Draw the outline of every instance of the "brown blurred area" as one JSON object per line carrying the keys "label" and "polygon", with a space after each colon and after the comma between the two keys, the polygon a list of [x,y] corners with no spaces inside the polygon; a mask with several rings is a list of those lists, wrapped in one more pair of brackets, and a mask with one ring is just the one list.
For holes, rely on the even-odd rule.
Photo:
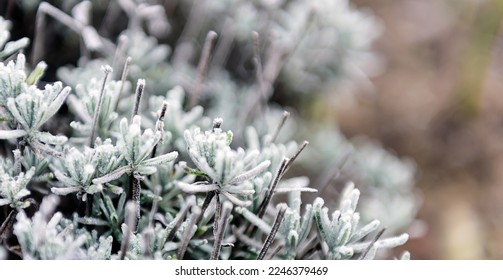
{"label": "brown blurred area", "polygon": [[381,141],[385,147],[396,152],[400,157],[411,157],[418,163],[417,185],[424,194],[424,204],[418,216],[429,225],[426,236],[409,241],[406,249],[411,251],[413,259],[503,259],[503,24],[503,0],[352,0],[353,4],[361,8],[369,7],[381,19],[385,28],[382,35],[375,44],[375,48],[385,61],[385,69],[373,79],[375,94],[364,94],[355,101],[336,98],[330,105],[344,133],[349,137],[361,134],[366,134]]}

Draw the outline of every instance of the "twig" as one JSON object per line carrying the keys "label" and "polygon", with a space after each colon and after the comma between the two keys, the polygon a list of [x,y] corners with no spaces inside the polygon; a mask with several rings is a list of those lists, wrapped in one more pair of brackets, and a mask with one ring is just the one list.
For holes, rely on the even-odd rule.
{"label": "twig", "polygon": [[[158,119],[156,123],[156,130],[160,132],[161,134],[162,135],[164,131],[164,120],[166,112],[168,106],[168,102],[166,101],[164,101],[158,117]],[[157,142],[153,149],[151,155],[152,158],[156,156],[158,144]],[[160,142],[162,142],[163,141],[162,136]]]}
{"label": "twig", "polygon": [[194,205],[192,200],[187,199],[187,203],[184,206],[179,212],[177,216],[175,218],[175,223],[173,227],[167,237],[166,242],[168,242],[172,241],[176,233],[183,222],[190,208]]}
{"label": "twig", "polygon": [[352,151],[350,150],[349,150],[339,158],[333,167],[333,169],[328,171],[328,175],[322,176],[323,178],[319,183],[318,181],[316,185],[321,186],[319,189],[319,196],[323,195],[326,190],[330,185],[331,182],[340,175],[341,170],[350,157]]}
{"label": "twig", "polygon": [[222,246],[222,240],[226,230],[227,222],[233,207],[231,202],[227,201],[225,203],[224,201],[222,208],[223,208],[222,213],[222,214],[219,220],[214,223],[219,223],[218,230],[218,231],[214,229],[215,233],[215,240],[213,248],[211,255],[210,260],[217,260]]}
{"label": "twig", "polygon": [[16,216],[18,212],[17,209],[12,209],[9,213],[5,220],[0,227],[0,242],[3,242],[4,239],[6,239],[8,234],[14,223],[15,219]]}
{"label": "twig", "polygon": [[206,196],[204,202],[203,200],[203,204],[201,207],[201,213],[196,223],[197,224],[199,225],[203,218],[204,214],[206,211],[213,198],[216,194],[215,190],[210,192],[208,192]]}
{"label": "twig", "polygon": [[94,112],[91,130],[91,133],[89,141],[89,145],[92,149],[94,147],[95,137],[98,123],[99,115],[101,110],[105,88],[109,74],[113,71],[111,67],[109,65],[105,65],[102,69],[105,73],[101,89],[99,96],[97,107],[96,107]]}
{"label": "twig", "polygon": [[363,260],[369,252],[374,245],[379,239],[382,236],[386,229],[386,227],[385,227],[381,229],[370,243],[364,252],[360,255],[359,260]]}
{"label": "twig", "polygon": [[200,88],[203,81],[205,72],[209,61],[211,52],[214,44],[214,42],[217,37],[217,33],[210,30],[207,35],[205,41],[199,62],[197,71],[197,75],[195,84],[194,89],[191,95],[189,104],[189,108],[193,107],[198,104],[199,94]]}
{"label": "twig", "polygon": [[192,213],[189,222],[187,226],[184,230],[183,235],[179,249],[176,256],[178,260],[182,260],[184,256],[192,234],[193,227],[196,226],[196,222],[201,212],[200,208],[196,206],[193,206],[191,211]]}
{"label": "twig", "polygon": [[267,237],[261,250],[257,258],[257,260],[262,260],[264,257],[273,241],[276,234],[280,226],[287,208],[287,206],[283,204],[279,208],[278,213],[275,220],[272,228],[271,231]]}
{"label": "twig", "polygon": [[143,79],[138,79],[135,94],[135,101],[132,113],[131,119],[135,118],[133,117],[137,115],[138,115],[142,95],[144,91],[145,84],[145,80]]}
{"label": "twig", "polygon": [[235,235],[238,240],[247,246],[251,248],[260,249],[262,246],[263,245],[259,243],[254,239],[253,239],[246,235],[241,231],[237,229],[235,225],[232,225],[231,229],[233,234],[234,235]]}
{"label": "twig", "polygon": [[309,143],[308,141],[304,141],[300,148],[296,151],[296,152],[290,159],[287,164],[285,168],[284,173],[288,170],[295,160],[305,148]]}
{"label": "twig", "polygon": [[128,71],[129,71],[129,67],[131,63],[132,59],[131,57],[127,57],[127,58],[124,64],[122,73],[121,78],[121,83],[118,94],[116,102],[114,107],[114,111],[117,111],[119,104],[120,101],[122,97],[124,85],[127,79]]}
{"label": "twig", "polygon": [[284,171],[288,163],[289,159],[285,157],[284,157],[279,167],[273,180],[269,186],[265,195],[265,197],[258,209],[257,214],[258,217],[261,218],[263,217],[266,211],[268,205],[271,199],[280,180],[284,173]]}
{"label": "twig", "polygon": [[215,204],[214,222],[213,231],[215,239],[216,239],[216,235],[218,234],[219,230],[219,223],[220,217],[222,213],[222,204],[220,200],[220,195],[217,193],[215,196],[216,203]]}
{"label": "twig", "polygon": [[279,245],[275,246],[271,253],[272,254],[270,254],[264,259],[269,259],[269,260],[274,258],[284,247],[284,244],[277,244]]}
{"label": "twig", "polygon": [[[127,43],[128,43],[128,36],[123,34],[118,37],[117,47],[116,48],[112,62],[112,68],[115,69],[119,60],[119,58],[124,51],[125,48]],[[128,56],[126,59],[126,61],[128,57],[129,58]]]}
{"label": "twig", "polygon": [[274,142],[279,134],[280,131],[286,122],[287,119],[289,118],[290,114],[288,111],[283,111],[283,114],[280,122],[279,123],[270,139],[263,144],[266,145],[267,145]]}
{"label": "twig", "polygon": [[140,181],[139,175],[135,175],[133,171],[132,177],[133,181],[132,186],[132,200],[134,201],[135,205],[135,216],[136,220],[135,224],[134,233],[137,233],[138,229],[138,226],[141,214],[140,203],[141,182]]}

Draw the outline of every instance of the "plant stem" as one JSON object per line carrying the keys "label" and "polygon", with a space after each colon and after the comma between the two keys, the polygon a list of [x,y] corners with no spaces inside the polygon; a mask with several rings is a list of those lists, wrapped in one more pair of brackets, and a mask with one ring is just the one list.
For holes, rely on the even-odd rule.
{"label": "plant stem", "polygon": [[172,241],[176,233],[183,222],[189,210],[194,204],[192,201],[193,200],[187,200],[187,202],[184,206],[179,212],[175,219],[175,223],[173,227],[167,237],[166,242],[168,242]]}
{"label": "plant stem", "polygon": [[267,252],[269,248],[272,243],[282,221],[287,208],[287,206],[282,204],[279,208],[278,213],[275,220],[272,228],[271,231],[267,237],[261,250],[257,258],[257,260],[262,260]]}
{"label": "plant stem", "polygon": [[138,226],[140,218],[140,200],[141,184],[140,180],[137,175],[132,174],[133,183],[132,184],[132,200],[134,201],[135,205],[135,216],[136,220],[135,224],[134,233],[137,233],[138,230]]}
{"label": "plant stem", "polygon": [[143,79],[138,79],[135,94],[135,101],[132,113],[131,119],[133,119],[134,116],[138,115],[142,95],[144,91],[145,84],[145,80]]}
{"label": "plant stem", "polygon": [[287,164],[283,172],[284,173],[288,170],[296,159],[309,143],[308,141],[304,141],[300,148],[297,150],[295,154],[291,157],[287,163]]}
{"label": "plant stem", "polygon": [[[160,134],[162,135],[164,131],[164,120],[168,105],[168,101],[164,101],[156,123],[156,130],[162,133]],[[158,143],[157,142],[152,151],[151,158],[152,156],[152,158],[156,156],[157,149],[158,145]],[[163,137],[162,136],[160,142],[162,142],[163,141]]]}
{"label": "plant stem", "polygon": [[215,190],[210,192],[208,192],[206,196],[204,202],[203,200],[203,204],[201,207],[201,213],[196,223],[196,224],[200,225],[198,224],[202,221],[204,214],[206,211],[213,198],[216,194]]}
{"label": "plant stem", "polygon": [[288,163],[289,159],[285,157],[284,157],[279,167],[273,180],[269,186],[265,195],[264,199],[259,207],[257,214],[258,217],[261,218],[263,217],[266,211],[268,205],[271,199],[280,180],[284,173],[284,171]]}
{"label": "plant stem", "polygon": [[374,238],[370,243],[364,252],[360,255],[359,260],[361,260],[365,259],[366,256],[374,245],[379,239],[383,234],[385,232],[386,228],[382,228],[377,234]]}
{"label": "plant stem", "polygon": [[109,74],[113,71],[111,67],[107,64],[103,69],[104,73],[105,73],[97,105],[94,112],[90,138],[89,143],[89,145],[92,149],[94,146],[98,121],[103,101],[103,97],[105,89],[105,88]]}
{"label": "plant stem", "polygon": [[[274,195],[275,189],[284,173],[284,172],[289,160],[288,158],[284,157],[277,171],[275,176],[268,188],[265,194],[264,199],[260,205],[256,213],[257,217],[262,218],[264,215],[272,197]],[[256,227],[252,224],[248,224],[248,226],[245,232],[248,236],[252,236],[254,235],[256,231]]]}
{"label": "plant stem", "polygon": [[283,114],[281,120],[278,125],[268,143],[265,143],[265,145],[268,145],[269,143],[273,143],[276,139],[279,134],[280,131],[286,122],[287,119],[289,118],[290,114],[288,111],[283,111]]}
{"label": "plant stem", "polygon": [[124,85],[127,79],[128,71],[129,71],[129,67],[131,63],[132,59],[131,57],[127,57],[127,58],[124,64],[122,73],[121,78],[121,84],[119,90],[117,99],[114,107],[114,111],[117,112],[120,100],[121,100],[123,92]]}
{"label": "plant stem", "polygon": [[10,230],[14,224],[15,218],[18,212],[17,209],[12,209],[9,213],[5,220],[0,227],[0,243],[8,237],[7,235],[9,234]]}
{"label": "plant stem", "polygon": [[217,37],[217,33],[210,30],[207,35],[205,41],[199,62],[198,67],[196,80],[195,84],[194,89],[191,95],[189,105],[189,109],[197,105],[199,97],[199,93],[201,85],[203,81],[205,72],[209,61],[210,56],[214,43],[214,42]]}
{"label": "plant stem", "polygon": [[219,223],[218,230],[213,230],[218,232],[215,232],[215,240],[213,248],[211,255],[210,260],[214,260],[218,259],[222,243],[223,235],[225,234],[227,223],[227,221],[229,217],[233,207],[231,202],[227,201],[225,203],[224,201],[222,208],[223,208],[221,217],[217,222],[216,220],[214,224]]}

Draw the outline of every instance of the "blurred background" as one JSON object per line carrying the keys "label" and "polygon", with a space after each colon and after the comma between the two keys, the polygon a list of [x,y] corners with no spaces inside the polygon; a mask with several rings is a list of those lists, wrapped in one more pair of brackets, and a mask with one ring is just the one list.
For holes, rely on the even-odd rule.
{"label": "blurred background", "polygon": [[358,98],[334,98],[330,105],[337,108],[333,111],[345,135],[349,137],[362,134],[379,140],[386,148],[394,150],[400,157],[412,157],[418,167],[417,186],[423,192],[424,202],[418,216],[429,225],[425,237],[413,239],[406,244],[415,259],[503,259],[503,54],[503,1],[497,0],[421,0],[352,0],[359,8],[369,8],[380,18],[384,26],[384,31],[374,44],[375,49],[382,57],[385,66],[380,74],[372,78],[375,92],[362,91]]}

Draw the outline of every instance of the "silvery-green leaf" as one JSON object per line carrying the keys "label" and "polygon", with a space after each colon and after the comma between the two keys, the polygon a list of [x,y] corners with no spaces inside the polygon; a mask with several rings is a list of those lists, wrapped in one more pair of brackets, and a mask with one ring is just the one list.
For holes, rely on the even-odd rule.
{"label": "silvery-green leaf", "polygon": [[[405,233],[395,237],[391,237],[379,240],[374,243],[374,247],[378,248],[393,248],[405,244],[409,238],[408,234]],[[370,244],[370,242],[365,242],[364,243],[350,244],[348,246],[352,247],[355,253],[359,253],[364,251],[367,249]]]}
{"label": "silvery-green leaf", "polygon": [[132,170],[130,166],[124,166],[115,170],[108,174],[98,178],[93,179],[93,183],[96,184],[102,184],[110,182],[119,178],[123,175],[127,173],[130,173]]}
{"label": "silvery-green leaf", "polygon": [[248,180],[256,176],[261,173],[269,167],[271,163],[269,160],[267,160],[260,163],[260,164],[253,168],[233,178],[229,181],[228,180],[227,184],[238,184],[246,180]]}
{"label": "silvery-green leaf", "polygon": [[268,235],[272,228],[269,224],[268,225],[265,221],[254,214],[247,209],[243,207],[237,207],[236,206],[235,211],[240,214],[247,220],[254,225],[264,233]]}
{"label": "silvery-green leaf", "polygon": [[80,191],[82,189],[79,187],[68,187],[60,188],[54,187],[50,190],[55,194],[64,196],[69,194],[72,193]]}
{"label": "silvery-green leaf", "polygon": [[50,165],[52,171],[58,180],[60,182],[69,187],[74,187],[79,185],[79,182],[78,182],[73,179],[68,177],[61,172],[58,168],[53,165]]}
{"label": "silvery-green leaf", "polygon": [[159,156],[158,156],[154,158],[142,161],[142,163],[141,164],[145,166],[157,166],[174,160],[178,156],[178,152],[172,152],[167,154]]}
{"label": "silvery-green leaf", "polygon": [[23,130],[0,130],[0,139],[10,139],[22,137],[28,134]]}
{"label": "silvery-green leaf", "polygon": [[156,173],[157,169],[156,167],[152,166],[151,166],[140,165],[136,167],[135,171],[142,175],[150,175]]}
{"label": "silvery-green leaf", "polygon": [[65,136],[55,136],[47,132],[40,132],[36,131],[32,133],[35,138],[41,142],[46,144],[55,145],[63,145],[69,139]]}
{"label": "silvery-green leaf", "polygon": [[9,98],[7,101],[7,107],[12,115],[13,115],[17,122],[21,124],[26,131],[31,131],[31,127],[21,115],[17,108],[16,103],[14,98]]}
{"label": "silvery-green leaf", "polygon": [[196,184],[190,184],[180,181],[178,183],[177,181],[177,186],[185,192],[191,193],[204,192],[208,192],[213,191],[218,189],[220,188],[216,185]]}
{"label": "silvery-green leaf", "polygon": [[220,192],[230,201],[234,204],[238,206],[245,207],[247,207],[251,205],[253,203],[250,201],[244,201],[239,199],[233,195],[225,191]]}
{"label": "silvery-green leaf", "polygon": [[350,242],[354,242],[358,241],[377,229],[381,223],[377,220],[373,220],[355,232],[352,236],[350,240],[352,241]]}
{"label": "silvery-green leaf", "polygon": [[33,85],[37,84],[39,80],[43,75],[47,67],[47,64],[43,61],[42,61],[38,63],[35,68],[30,74],[26,80],[26,83],[29,85]]}

